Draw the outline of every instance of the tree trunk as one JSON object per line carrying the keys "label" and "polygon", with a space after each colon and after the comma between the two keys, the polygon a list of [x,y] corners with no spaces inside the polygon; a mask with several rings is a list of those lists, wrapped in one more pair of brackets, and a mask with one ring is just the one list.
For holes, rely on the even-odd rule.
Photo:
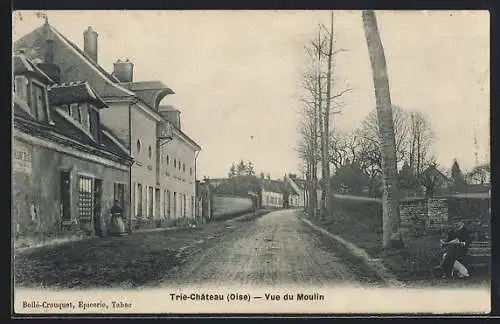
{"label": "tree trunk", "polygon": [[381,141],[382,155],[382,165],[384,184],[383,207],[383,244],[384,248],[396,247],[398,245],[402,245],[401,237],[398,231],[400,220],[398,191],[396,177],[397,171],[394,126],[386,63],[383,46],[379,34],[375,13],[371,10],[363,10],[362,15],[363,25],[371,63],[376,101],[376,106],[379,129]]}
{"label": "tree trunk", "polygon": [[329,45],[327,59],[327,79],[326,100],[326,104],[324,116],[324,128],[323,151],[323,155],[324,185],[323,189],[325,198],[323,208],[324,208],[323,213],[324,216],[331,217],[330,194],[330,174],[329,151],[330,116],[331,106],[331,87],[332,79],[333,41],[333,10],[331,13],[331,20],[329,40]]}

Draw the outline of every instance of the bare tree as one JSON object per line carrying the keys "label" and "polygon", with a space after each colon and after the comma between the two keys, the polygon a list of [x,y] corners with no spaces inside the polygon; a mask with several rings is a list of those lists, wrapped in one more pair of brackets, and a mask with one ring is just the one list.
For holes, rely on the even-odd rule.
{"label": "bare tree", "polygon": [[427,167],[431,164],[433,158],[431,154],[431,149],[434,139],[434,133],[428,121],[423,113],[419,112],[410,112],[409,121],[408,159],[409,165],[411,169],[418,178]]}
{"label": "bare tree", "polygon": [[380,135],[382,152],[382,167],[384,183],[383,206],[383,244],[384,248],[389,248],[402,243],[400,236],[396,238],[395,234],[399,234],[400,213],[399,208],[399,199],[397,189],[397,168],[396,145],[394,131],[394,122],[392,114],[392,108],[386,62],[383,46],[380,37],[375,12],[372,10],[363,10],[362,15],[363,25],[372,69],[377,110],[378,122],[378,126]]}
{"label": "bare tree", "polygon": [[[408,122],[408,113],[400,107],[393,105],[392,108],[392,113],[394,124],[394,130],[396,154],[396,160],[398,164],[404,160],[407,156],[407,147],[409,131]],[[373,110],[362,122],[361,126],[358,130],[358,135],[363,139],[365,146],[370,146],[379,150],[381,150],[381,141],[377,111],[378,110]],[[381,168],[381,159],[378,160],[379,165]]]}

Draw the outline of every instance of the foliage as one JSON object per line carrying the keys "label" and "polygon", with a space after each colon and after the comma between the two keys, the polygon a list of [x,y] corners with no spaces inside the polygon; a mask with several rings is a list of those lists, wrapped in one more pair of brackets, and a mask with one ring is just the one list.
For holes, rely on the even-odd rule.
{"label": "foliage", "polygon": [[214,193],[222,195],[230,195],[242,197],[248,197],[249,192],[259,193],[261,185],[259,180],[256,176],[252,175],[242,175],[223,180],[221,184],[215,188]]}
{"label": "foliage", "polygon": [[369,180],[367,176],[362,172],[359,166],[355,163],[350,163],[345,165],[344,165],[336,171],[335,175],[331,178],[331,184],[334,190],[338,192],[342,192],[357,193],[359,194],[363,192],[363,189],[369,185]]}
{"label": "foliage", "polygon": [[451,170],[451,176],[453,181],[453,185],[455,189],[455,190],[459,190],[463,188],[465,185],[465,178],[460,168],[457,160],[455,159],[452,165]]}

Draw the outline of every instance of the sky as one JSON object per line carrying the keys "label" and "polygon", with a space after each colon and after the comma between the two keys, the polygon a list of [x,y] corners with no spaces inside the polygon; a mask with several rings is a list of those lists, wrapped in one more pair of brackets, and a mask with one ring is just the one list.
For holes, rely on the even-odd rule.
{"label": "sky", "polygon": [[[302,107],[300,81],[306,62],[304,46],[315,34],[319,23],[328,24],[330,13],[325,11],[189,11],[46,11],[49,23],[83,49],[83,32],[89,25],[99,33],[98,62],[110,73],[116,59],[130,59],[134,64],[134,81],[160,80],[174,90],[175,94],[166,97],[161,104],[171,104],[181,110],[182,129],[202,147],[198,160],[198,175],[214,178],[226,176],[232,162],[252,161],[257,172],[269,173],[273,178],[281,178],[284,174],[298,172],[299,161],[295,150],[298,139],[299,112]],[[455,157],[464,172],[475,166],[474,153],[478,152],[479,162],[489,162],[489,110],[489,16],[487,11],[397,11],[376,11],[378,22],[387,62],[392,103],[408,110],[420,111],[426,115],[435,133],[433,149],[441,166],[449,169]],[[370,63],[362,24],[360,11],[334,11],[334,26],[337,48],[347,49],[336,57],[336,77],[341,87],[353,88],[342,99],[342,112],[334,117],[333,126],[342,131],[351,131],[376,107]],[[43,20],[32,12],[15,12],[13,16],[13,41],[43,24]]]}

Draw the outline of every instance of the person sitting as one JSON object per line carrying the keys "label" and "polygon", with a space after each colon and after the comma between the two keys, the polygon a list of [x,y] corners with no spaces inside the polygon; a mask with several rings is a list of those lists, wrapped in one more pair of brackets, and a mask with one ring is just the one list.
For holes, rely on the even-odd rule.
{"label": "person sitting", "polygon": [[456,224],[454,229],[450,232],[445,240],[440,240],[441,245],[446,251],[443,255],[440,263],[436,268],[443,269],[443,277],[452,277],[454,270],[458,272],[461,277],[468,277],[468,272],[465,266],[460,261],[467,253],[471,240],[471,235],[469,230],[465,227],[465,223],[459,220]]}

